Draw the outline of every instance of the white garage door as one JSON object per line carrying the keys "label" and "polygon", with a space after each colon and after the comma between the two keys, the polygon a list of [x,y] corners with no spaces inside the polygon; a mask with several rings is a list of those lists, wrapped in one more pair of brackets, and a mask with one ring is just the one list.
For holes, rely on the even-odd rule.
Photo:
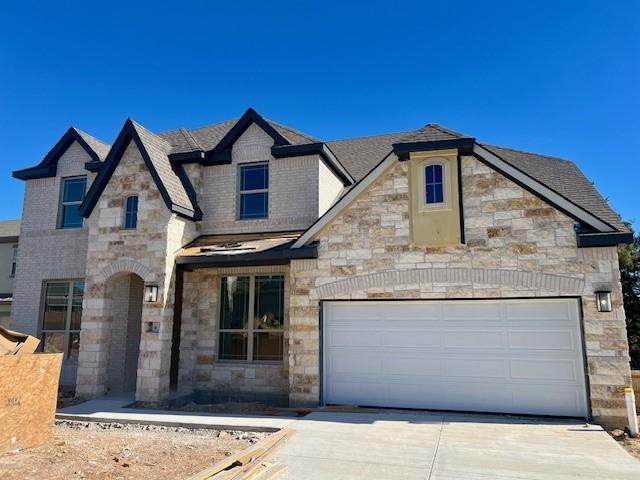
{"label": "white garage door", "polygon": [[339,404],[570,416],[587,416],[587,399],[577,299],[539,299],[532,300],[402,301],[379,302],[375,301],[325,302],[323,309],[323,399],[326,404]]}

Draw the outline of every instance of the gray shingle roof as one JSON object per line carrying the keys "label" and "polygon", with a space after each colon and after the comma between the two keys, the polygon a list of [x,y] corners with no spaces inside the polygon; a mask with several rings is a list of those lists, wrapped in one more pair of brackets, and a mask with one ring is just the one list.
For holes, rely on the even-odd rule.
{"label": "gray shingle roof", "polygon": [[448,140],[452,140],[464,138],[474,138],[464,134],[447,129],[437,124],[428,124],[423,127],[415,131],[409,132],[397,142],[402,143],[425,142]]}
{"label": "gray shingle roof", "polygon": [[4,221],[0,221],[0,237],[15,237],[19,236],[20,231],[20,227],[21,221],[19,220],[6,220]]}
{"label": "gray shingle roof", "polygon": [[[158,135],[171,144],[172,148],[171,153],[182,153],[200,150],[205,151],[209,151],[216,147],[216,146],[236,123],[238,119],[234,119],[221,122],[207,126],[189,130],[182,128],[161,133]],[[267,120],[273,127],[293,145],[297,145],[318,142],[319,140],[309,135],[273,121]]]}
{"label": "gray shingle roof", "polygon": [[553,157],[487,144],[483,144],[483,146],[507,162],[545,185],[582,208],[620,231],[625,232],[630,231],[627,226],[599,193],[592,182],[590,182],[573,162]]}
{"label": "gray shingle roof", "polygon": [[97,154],[101,161],[104,161],[111,147],[112,146],[100,140],[85,132],[74,127],[76,131],[84,140],[95,152]]}
{"label": "gray shingle roof", "polygon": [[168,193],[172,203],[195,212],[197,208],[192,202],[187,193],[185,186],[174,170],[168,157],[172,149],[171,144],[164,139],[143,127],[134,121],[131,121],[140,138],[161,181]]}

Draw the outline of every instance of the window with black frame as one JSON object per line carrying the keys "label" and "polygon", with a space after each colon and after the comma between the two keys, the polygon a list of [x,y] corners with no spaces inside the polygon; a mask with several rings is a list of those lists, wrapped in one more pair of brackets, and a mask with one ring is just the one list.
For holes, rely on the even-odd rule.
{"label": "window with black frame", "polygon": [[284,331],[284,275],[257,275],[255,276],[234,276],[222,277],[221,284],[219,328],[219,344],[218,359],[225,360],[268,362],[281,362],[283,357]]}

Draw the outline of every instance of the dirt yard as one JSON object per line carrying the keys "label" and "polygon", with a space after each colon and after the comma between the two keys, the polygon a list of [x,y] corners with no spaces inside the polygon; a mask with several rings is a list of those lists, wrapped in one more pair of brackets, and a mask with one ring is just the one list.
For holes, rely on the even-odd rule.
{"label": "dirt yard", "polygon": [[75,422],[57,422],[53,441],[47,445],[32,449],[0,453],[0,480],[46,479],[158,479],[179,480],[190,476],[206,468],[221,459],[242,450],[267,437],[268,433],[222,432],[211,430],[193,430],[171,427]]}
{"label": "dirt yard", "polygon": [[640,461],[640,438],[631,438],[627,437],[623,440],[619,441],[620,445],[626,450],[634,457]]}

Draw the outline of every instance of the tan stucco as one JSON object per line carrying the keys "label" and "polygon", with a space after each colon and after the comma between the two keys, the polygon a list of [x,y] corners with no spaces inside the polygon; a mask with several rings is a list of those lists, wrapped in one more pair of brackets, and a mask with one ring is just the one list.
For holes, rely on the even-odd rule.
{"label": "tan stucco", "polygon": [[[409,185],[411,203],[410,214],[410,222],[411,240],[414,245],[425,246],[433,246],[459,244],[461,240],[460,229],[458,170],[458,153],[456,149],[424,152],[415,152],[410,154]],[[432,206],[427,206],[424,198],[425,192],[424,168],[431,163],[438,163],[444,166],[444,205]]]}

